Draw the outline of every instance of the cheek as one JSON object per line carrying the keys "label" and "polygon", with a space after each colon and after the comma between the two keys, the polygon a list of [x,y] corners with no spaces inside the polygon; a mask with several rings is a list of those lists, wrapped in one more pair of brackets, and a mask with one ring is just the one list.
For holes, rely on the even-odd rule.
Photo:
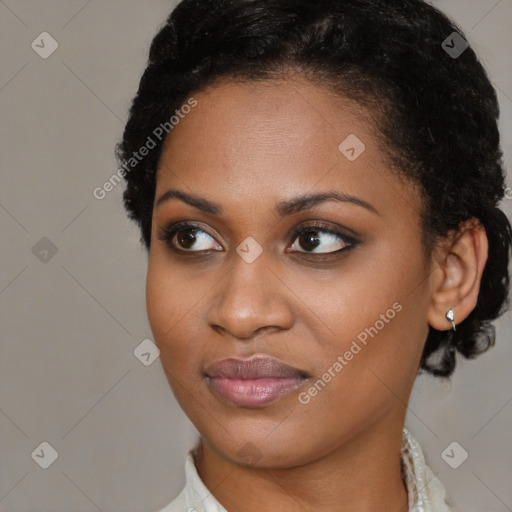
{"label": "cheek", "polygon": [[177,336],[190,319],[188,318],[195,302],[199,301],[197,297],[180,277],[179,273],[165,262],[165,258],[159,255],[155,253],[150,254],[146,279],[146,303],[148,319],[156,342],[163,353],[179,347],[171,341],[178,338]]}
{"label": "cheek", "polygon": [[308,277],[300,277],[301,288],[309,293],[303,296],[306,306],[301,314],[312,322],[308,330],[321,333],[315,349],[317,356],[315,366],[317,373],[327,371],[341,355],[343,368],[339,373],[345,375],[347,382],[343,384],[345,392],[349,390],[357,395],[374,393],[376,388],[385,388],[385,384],[378,382],[380,378],[393,389],[406,389],[408,384],[414,379],[428,329],[426,314],[428,307],[428,289],[421,246],[412,247],[405,257],[396,251],[392,244],[382,244],[367,257],[363,251],[347,264],[342,272],[333,272],[329,279],[308,281]]}
{"label": "cheek", "polygon": [[146,304],[148,319],[157,344],[160,345],[164,338],[165,333],[172,329],[178,318],[178,313],[179,303],[175,300],[176,294],[176,283],[171,281],[170,274],[163,271],[163,267],[156,262],[156,258],[150,255],[146,279]]}
{"label": "cheek", "polygon": [[159,347],[161,366],[179,404],[189,417],[194,414],[190,409],[189,390],[200,384],[201,379],[198,370],[199,365],[197,360],[201,350],[196,346],[197,338],[190,335],[186,328],[199,320],[194,317],[194,305],[199,300],[191,291],[182,280],[177,278],[177,273],[169,269],[168,265],[158,263],[159,257],[150,258],[146,281],[146,302],[148,319],[154,338],[155,344]]}
{"label": "cheek", "polygon": [[324,330],[327,343],[324,348],[344,348],[338,345],[342,340],[355,339],[360,335],[363,339],[367,330],[384,334],[392,331],[403,321],[405,315],[400,312],[413,302],[416,306],[414,317],[421,316],[426,304],[426,290],[421,286],[426,277],[422,252],[414,246],[405,256],[395,249],[393,243],[385,241],[372,243],[354,252],[336,268],[325,272],[311,270],[299,271],[295,268],[289,268],[282,276],[285,283],[297,299],[296,306],[301,309],[298,316],[309,321],[311,325]]}
{"label": "cheek", "polygon": [[148,319],[156,344],[160,350],[160,356],[162,364],[168,376],[175,376],[186,375],[189,380],[198,376],[201,359],[205,354],[204,337],[198,333],[198,329],[206,325],[205,313],[206,308],[213,285],[209,279],[194,278],[190,273],[186,273],[171,265],[164,254],[160,254],[156,252],[150,256],[146,279],[146,303]]}
{"label": "cheek", "polygon": [[303,389],[299,397],[300,405],[296,412],[299,424],[310,425],[314,418],[322,418],[322,426],[315,429],[310,429],[313,444],[320,450],[327,452],[335,445],[386,415],[402,411],[406,406],[410,389],[415,378],[420,356],[424,332],[413,326],[407,315],[407,305],[394,301],[392,297],[375,297],[360,305],[347,303],[325,321],[330,324],[330,329],[321,342],[317,341],[309,360],[315,360],[315,374],[309,385]]}

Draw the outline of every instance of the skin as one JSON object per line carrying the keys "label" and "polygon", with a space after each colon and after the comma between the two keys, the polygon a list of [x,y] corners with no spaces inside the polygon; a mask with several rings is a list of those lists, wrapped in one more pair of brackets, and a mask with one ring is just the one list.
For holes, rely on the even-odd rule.
{"label": "skin", "polygon": [[[355,104],[301,78],[288,76],[284,79],[245,84],[225,81],[194,95],[199,104],[175,127],[166,141],[158,170],[147,280],[147,312],[164,369],[178,402],[201,434],[195,465],[204,483],[228,511],[406,511],[408,494],[400,475],[399,453],[406,408],[430,324],[437,329],[450,329],[444,314],[453,307],[457,324],[473,310],[487,253],[486,233],[478,222],[469,222],[437,245],[429,258],[421,240],[420,191],[391,172],[367,113]],[[230,357],[245,357],[268,354],[304,371],[310,377],[299,389],[260,408],[238,407],[214,396],[203,374],[209,364]],[[329,227],[353,231],[358,243],[326,261],[298,245],[295,228],[317,221]],[[395,303],[402,308],[306,405],[297,399],[341,357],[364,330],[374,325]],[[182,221],[200,223],[210,253],[175,252],[159,236],[163,227]],[[371,210],[353,203],[328,200],[307,209],[280,217],[275,211],[276,204],[298,196],[327,191],[354,196],[371,205]],[[155,204],[169,188],[202,197],[221,205],[222,215],[208,214],[176,198]],[[337,148],[349,134],[356,134],[367,149],[354,161],[349,161]],[[246,263],[235,250],[250,235],[264,250],[254,262]],[[336,250],[349,242],[334,238]],[[321,230],[321,240],[334,241]],[[249,460],[241,455],[249,450],[254,455]]]}

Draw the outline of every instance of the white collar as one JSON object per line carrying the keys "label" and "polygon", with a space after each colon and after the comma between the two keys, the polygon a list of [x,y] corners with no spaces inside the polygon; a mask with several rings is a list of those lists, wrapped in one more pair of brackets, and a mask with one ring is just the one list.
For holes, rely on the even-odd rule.
{"label": "white collar", "polygon": [[[403,432],[401,450],[402,473],[408,492],[408,498],[409,512],[450,512],[450,508],[446,502],[446,492],[444,487],[426,464],[421,447],[405,426]],[[189,450],[185,464],[186,484],[181,494],[170,504],[159,512],[227,512],[225,508],[220,504],[208,489],[200,478],[195,466],[193,456],[193,450]]]}

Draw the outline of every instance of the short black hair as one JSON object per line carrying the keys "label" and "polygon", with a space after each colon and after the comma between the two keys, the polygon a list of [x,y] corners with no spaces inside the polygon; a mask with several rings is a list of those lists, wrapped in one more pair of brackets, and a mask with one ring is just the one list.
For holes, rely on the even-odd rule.
{"label": "short black hair", "polygon": [[[224,79],[254,81],[275,78],[292,70],[366,107],[371,114],[392,167],[419,186],[423,197],[422,213],[423,237],[428,250],[441,237],[471,218],[479,219],[485,228],[489,242],[489,257],[483,274],[477,306],[455,330],[440,331],[430,328],[419,368],[438,376],[450,376],[455,366],[457,352],[471,359],[495,344],[495,330],[491,322],[503,313],[508,303],[509,277],[508,266],[512,244],[512,228],[506,216],[498,207],[505,194],[505,176],[498,126],[499,108],[496,93],[483,67],[460,29],[436,8],[421,0],[183,0],[172,12],[152,42],[148,62],[131,107],[122,140],[116,147],[117,160],[125,169],[124,205],[130,217],[140,225],[142,242],[149,251],[151,240],[151,226],[157,169],[165,137],[153,138],[156,145],[141,161],[131,159],[159,126],[163,126],[190,96]],[[459,50],[460,55],[449,52],[450,48]]]}

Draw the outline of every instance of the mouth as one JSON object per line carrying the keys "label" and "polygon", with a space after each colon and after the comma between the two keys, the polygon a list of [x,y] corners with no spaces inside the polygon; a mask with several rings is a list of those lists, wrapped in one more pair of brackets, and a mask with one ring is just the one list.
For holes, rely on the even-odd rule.
{"label": "mouth", "polygon": [[218,397],[234,405],[241,407],[254,408],[261,407],[296,390],[310,377],[303,371],[288,365],[277,359],[266,356],[258,356],[247,359],[230,358],[212,364],[205,370],[204,375],[211,391]]}

